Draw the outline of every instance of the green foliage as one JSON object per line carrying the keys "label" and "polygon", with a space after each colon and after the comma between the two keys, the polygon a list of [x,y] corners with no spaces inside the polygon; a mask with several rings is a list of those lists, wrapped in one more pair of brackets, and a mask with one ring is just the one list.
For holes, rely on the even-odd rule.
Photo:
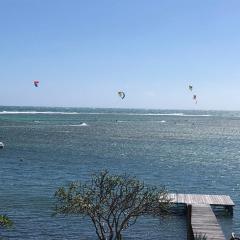
{"label": "green foliage", "polygon": [[196,234],[194,238],[196,240],[207,240],[207,238],[206,234],[198,233],[200,234]]}
{"label": "green foliage", "polygon": [[10,227],[14,224],[13,223],[6,215],[0,215],[0,227]]}
{"label": "green foliage", "polygon": [[67,187],[61,187],[55,194],[56,203],[55,212],[57,214],[77,214],[90,217],[95,228],[96,233],[99,239],[103,240],[122,239],[121,232],[125,229],[134,224],[140,216],[148,214],[155,216],[165,214],[170,204],[166,189],[164,188],[146,187],[144,183],[131,176],[125,175],[110,175],[107,171],[103,171],[98,174],[93,175],[90,183],[73,182]]}

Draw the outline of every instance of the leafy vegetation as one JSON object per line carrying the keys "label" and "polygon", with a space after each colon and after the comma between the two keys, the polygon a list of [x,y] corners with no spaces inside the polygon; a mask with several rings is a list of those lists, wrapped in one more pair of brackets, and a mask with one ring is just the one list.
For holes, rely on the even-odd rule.
{"label": "leafy vegetation", "polygon": [[198,233],[200,234],[196,234],[194,238],[196,240],[207,240],[207,238],[206,234]]}
{"label": "leafy vegetation", "polygon": [[6,215],[0,215],[0,227],[10,227],[14,224],[13,223]]}
{"label": "leafy vegetation", "polygon": [[115,239],[118,240],[122,239],[122,231],[136,223],[137,219],[141,216],[149,214],[153,216],[159,216],[166,213],[170,203],[167,193],[164,187],[158,189],[154,187],[148,187],[142,182],[133,177],[126,175],[110,175],[108,171],[103,171],[94,175],[93,175],[90,183],[72,182],[68,187],[62,187],[58,189],[55,194],[56,203],[55,210],[55,214],[63,214],[67,215],[71,214],[75,214],[89,217],[94,225],[96,234],[100,240],[111,240]]}

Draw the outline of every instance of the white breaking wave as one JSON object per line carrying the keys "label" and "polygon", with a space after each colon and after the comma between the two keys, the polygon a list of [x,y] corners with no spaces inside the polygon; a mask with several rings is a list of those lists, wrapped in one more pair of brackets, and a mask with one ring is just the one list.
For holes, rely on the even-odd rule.
{"label": "white breaking wave", "polygon": [[0,111],[0,115],[3,114],[1,115],[8,114],[78,114],[80,113],[74,112],[60,112],[44,111],[45,112],[37,111],[2,111],[1,113]]}
{"label": "white breaking wave", "polygon": [[77,127],[81,126],[79,127],[90,126],[86,123],[82,123],[80,124],[68,125],[73,127]]}
{"label": "white breaking wave", "polygon": [[119,114],[123,115],[127,115],[144,116],[169,116],[186,117],[209,117],[213,115],[205,114],[192,114],[176,113],[119,113]]}
{"label": "white breaking wave", "polygon": [[213,116],[209,114],[195,114],[197,115],[191,114],[184,114],[183,117],[209,117]]}

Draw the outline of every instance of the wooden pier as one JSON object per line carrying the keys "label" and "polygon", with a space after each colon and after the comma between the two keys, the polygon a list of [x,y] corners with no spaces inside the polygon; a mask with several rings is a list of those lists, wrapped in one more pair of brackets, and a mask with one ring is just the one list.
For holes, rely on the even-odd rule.
{"label": "wooden pier", "polygon": [[231,214],[233,214],[233,208],[234,204],[232,200],[229,196],[225,195],[211,195],[189,194],[178,194],[170,193],[169,197],[172,203],[178,205],[185,205],[187,210],[188,234],[188,240],[194,240],[196,236],[200,235],[204,236],[209,240],[226,240],[221,228],[213,211],[211,206],[220,206],[227,210]]}

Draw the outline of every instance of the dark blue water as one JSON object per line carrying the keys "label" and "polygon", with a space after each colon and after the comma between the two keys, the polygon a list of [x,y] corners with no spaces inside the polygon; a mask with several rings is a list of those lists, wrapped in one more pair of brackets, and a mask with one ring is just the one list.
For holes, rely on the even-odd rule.
{"label": "dark blue water", "polygon": [[[233,217],[218,216],[227,237],[233,231],[240,234],[240,210],[239,205],[240,181],[240,112],[189,111],[93,109],[55,108],[36,108],[0,107],[0,141],[5,142],[5,148],[0,151],[0,213],[9,215],[15,224],[13,229],[1,231],[2,235],[12,239],[96,239],[93,227],[87,218],[83,219],[76,217],[52,217],[53,209],[54,193],[59,186],[65,185],[71,181],[89,179],[93,172],[104,169],[108,169],[114,173],[122,173],[127,172],[152,185],[165,185],[169,191],[183,193],[222,194],[227,194],[231,196],[236,205]],[[153,218],[140,218],[136,225],[124,232],[124,239],[186,239],[186,220],[184,216],[171,216],[163,219]]]}

